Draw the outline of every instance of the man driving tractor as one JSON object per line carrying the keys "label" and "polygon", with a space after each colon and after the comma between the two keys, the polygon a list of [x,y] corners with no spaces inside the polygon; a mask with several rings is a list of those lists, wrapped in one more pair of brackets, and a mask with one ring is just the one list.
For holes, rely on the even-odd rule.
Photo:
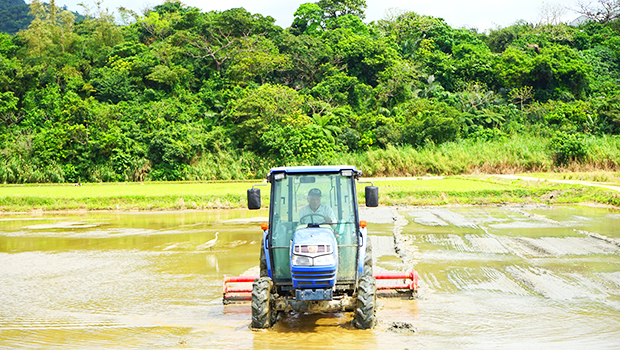
{"label": "man driving tractor", "polygon": [[[333,218],[335,218],[332,208],[325,204],[321,204],[321,200],[322,196],[320,189],[316,188],[312,188],[308,193],[308,205],[300,209],[299,214],[300,219],[300,223],[304,224],[307,223],[331,223]],[[323,220],[319,219],[323,216]]]}

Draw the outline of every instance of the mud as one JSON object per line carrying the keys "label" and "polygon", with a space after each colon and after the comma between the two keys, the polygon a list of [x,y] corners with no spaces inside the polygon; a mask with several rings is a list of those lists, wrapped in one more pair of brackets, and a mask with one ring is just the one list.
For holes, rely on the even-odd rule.
{"label": "mud", "polygon": [[[595,239],[601,240],[608,243],[616,245],[618,247],[620,247],[620,240],[618,239],[610,238],[600,234],[581,230],[575,230],[573,231],[586,235]],[[614,218],[616,218],[615,215]]]}
{"label": "mud", "polygon": [[406,322],[392,322],[387,330],[391,332],[398,333],[415,333],[416,331],[415,327],[411,324]]}
{"label": "mud", "polygon": [[[251,314],[249,304],[221,305],[222,275],[258,275],[259,223],[266,221],[267,213],[236,210],[154,213],[77,213],[5,215],[0,221],[0,348],[104,348],[315,349],[411,349],[480,348],[611,349],[620,348],[620,212],[607,208],[517,205],[494,207],[383,207],[361,210],[361,218],[367,221],[374,252],[375,271],[407,271],[414,267],[420,272],[420,292],[416,300],[378,299],[379,324],[374,330],[360,331],[351,326],[352,313],[306,314],[285,314],[274,328],[256,333],[249,329]],[[205,246],[219,232],[218,243],[210,249]]]}

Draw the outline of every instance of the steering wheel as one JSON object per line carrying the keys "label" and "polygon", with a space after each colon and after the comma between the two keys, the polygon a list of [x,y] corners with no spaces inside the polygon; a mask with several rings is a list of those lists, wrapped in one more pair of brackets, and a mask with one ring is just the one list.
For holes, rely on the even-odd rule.
{"label": "steering wheel", "polygon": [[[322,221],[317,223],[323,223],[325,221],[325,217],[323,215],[315,213],[309,213],[311,214],[307,214],[300,218],[299,221],[300,223],[304,223],[301,221],[307,217],[317,216],[322,218]],[[313,220],[311,223],[315,223]]]}

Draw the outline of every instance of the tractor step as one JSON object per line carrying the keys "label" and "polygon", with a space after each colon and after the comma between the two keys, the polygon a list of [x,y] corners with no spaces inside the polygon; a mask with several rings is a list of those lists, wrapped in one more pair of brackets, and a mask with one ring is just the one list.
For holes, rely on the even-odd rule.
{"label": "tractor step", "polygon": [[[402,284],[387,284],[377,283],[377,295],[380,297],[412,297],[417,293],[419,276],[417,270],[412,270],[409,272],[385,273],[378,273],[373,275],[376,280],[403,280]],[[223,275],[223,303],[228,304],[236,302],[243,302],[251,300],[252,284],[260,276],[231,276]],[[229,282],[235,286],[228,286]]]}

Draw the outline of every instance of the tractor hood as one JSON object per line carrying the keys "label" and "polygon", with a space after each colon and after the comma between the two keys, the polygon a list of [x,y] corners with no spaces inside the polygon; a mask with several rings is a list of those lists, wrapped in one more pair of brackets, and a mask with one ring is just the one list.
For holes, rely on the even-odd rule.
{"label": "tractor hood", "polygon": [[[327,228],[317,228],[303,228],[296,231],[294,236],[293,245],[305,245],[314,246],[318,244],[329,244],[335,248],[336,244],[335,238],[332,230]],[[310,253],[316,253],[315,251]]]}
{"label": "tractor hood", "polygon": [[[330,228],[313,227],[309,228],[302,228],[296,231],[291,249],[291,274],[293,286],[296,290],[296,300],[331,300],[332,296],[331,288],[334,287],[336,280],[336,273],[338,269],[338,247],[333,233]],[[300,289],[316,289],[320,289],[315,296],[314,291],[308,295],[301,293]]]}

